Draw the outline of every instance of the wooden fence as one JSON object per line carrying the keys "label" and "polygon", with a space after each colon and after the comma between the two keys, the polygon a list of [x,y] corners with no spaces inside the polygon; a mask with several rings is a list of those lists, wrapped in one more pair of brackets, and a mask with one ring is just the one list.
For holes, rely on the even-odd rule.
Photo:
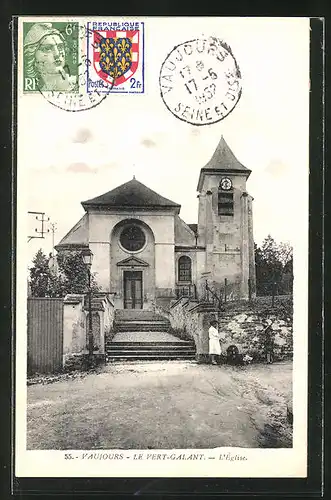
{"label": "wooden fence", "polygon": [[63,299],[59,298],[36,298],[30,297],[28,300],[28,336],[27,340],[28,374],[37,373],[54,373],[62,368],[63,342]]}

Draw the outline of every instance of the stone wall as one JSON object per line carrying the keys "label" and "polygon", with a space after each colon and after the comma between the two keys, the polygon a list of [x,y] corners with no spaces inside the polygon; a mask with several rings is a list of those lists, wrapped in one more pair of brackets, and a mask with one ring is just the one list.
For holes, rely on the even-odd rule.
{"label": "stone wall", "polygon": [[84,301],[84,295],[73,294],[69,294],[64,298],[63,315],[63,365],[65,365],[68,358],[73,354],[80,355],[84,353],[86,345],[85,336],[85,324]]}
{"label": "stone wall", "polygon": [[109,295],[107,293],[106,298],[104,305],[105,309],[104,314],[104,335],[106,336],[110,334],[113,330],[113,326],[115,313],[115,310],[113,301]]}
{"label": "stone wall", "polygon": [[247,354],[252,357],[254,361],[261,361],[265,360],[265,342],[266,338],[264,320],[270,325],[274,344],[273,348],[274,358],[277,361],[292,358],[293,350],[293,335],[291,318],[283,319],[282,315],[260,312],[262,313],[252,313],[248,311],[247,313],[232,311],[233,312],[220,314],[219,323],[219,328],[225,335],[225,342],[222,346],[224,350],[230,345],[235,344],[243,355]]}
{"label": "stone wall", "polygon": [[174,334],[186,339],[193,339],[195,343],[197,355],[208,354],[208,331],[211,319],[217,319],[217,313],[210,306],[185,298],[181,298],[171,304],[169,311],[167,311],[159,307],[156,307],[156,311],[169,319]]}
{"label": "stone wall", "polygon": [[182,298],[172,303],[169,312],[158,308],[158,312],[169,318],[174,333],[194,340],[198,355],[208,355],[208,331],[211,319],[217,319],[219,324],[219,330],[225,334],[225,341],[221,344],[224,354],[229,346],[235,344],[241,354],[251,356],[254,361],[264,361],[266,357],[265,352],[265,344],[266,338],[265,325],[269,323],[274,344],[273,351],[275,361],[292,358],[293,348],[292,316],[281,309],[277,308],[273,310],[269,307],[251,307],[246,303],[245,307],[241,304],[231,304],[231,310],[220,312],[208,305],[187,299]]}
{"label": "stone wall", "polygon": [[[63,340],[63,367],[79,365],[79,360],[88,354],[88,318],[89,310],[88,303],[84,295],[70,294],[65,297],[64,301]],[[114,313],[114,305],[107,293],[100,293],[93,297],[91,306],[92,312],[92,326],[94,345],[93,354],[102,361],[105,355],[105,336],[109,334],[113,329]]]}

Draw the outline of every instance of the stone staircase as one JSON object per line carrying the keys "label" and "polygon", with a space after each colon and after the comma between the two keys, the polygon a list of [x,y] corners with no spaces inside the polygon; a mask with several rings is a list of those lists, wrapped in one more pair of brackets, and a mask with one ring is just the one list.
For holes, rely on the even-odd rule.
{"label": "stone staircase", "polygon": [[115,341],[106,343],[106,362],[125,360],[195,360],[195,349],[194,342],[186,341],[179,341],[169,342],[165,341],[143,342],[119,342]]}
{"label": "stone staircase", "polygon": [[114,328],[116,333],[112,340],[107,340],[105,346],[107,362],[133,360],[131,361],[148,360],[191,360],[195,359],[196,348],[193,341],[183,341],[172,335],[168,332],[170,328],[170,323],[166,318],[151,311],[143,310],[117,310],[115,313]]}
{"label": "stone staircase", "polygon": [[114,328],[116,332],[144,331],[145,332],[151,331],[157,332],[168,332],[171,326],[169,320],[160,315],[148,310],[131,309],[115,310]]}

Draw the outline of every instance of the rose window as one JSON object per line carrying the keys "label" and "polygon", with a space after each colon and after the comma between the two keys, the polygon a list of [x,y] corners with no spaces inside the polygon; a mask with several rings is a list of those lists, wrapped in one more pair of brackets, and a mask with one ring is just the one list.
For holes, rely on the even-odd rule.
{"label": "rose window", "polygon": [[131,225],[124,228],[120,236],[120,242],[123,248],[129,251],[138,251],[140,250],[145,246],[146,238],[144,233],[140,227],[135,225]]}

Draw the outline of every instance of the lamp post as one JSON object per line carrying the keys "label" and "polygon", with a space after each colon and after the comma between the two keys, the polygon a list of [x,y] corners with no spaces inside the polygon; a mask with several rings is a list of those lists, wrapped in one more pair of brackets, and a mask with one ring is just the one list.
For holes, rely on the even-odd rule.
{"label": "lamp post", "polygon": [[89,366],[91,366],[93,361],[93,339],[92,318],[92,314],[91,297],[92,293],[91,288],[91,269],[93,257],[93,254],[90,249],[83,250],[83,260],[88,272],[88,308],[89,312],[88,333],[88,354]]}

